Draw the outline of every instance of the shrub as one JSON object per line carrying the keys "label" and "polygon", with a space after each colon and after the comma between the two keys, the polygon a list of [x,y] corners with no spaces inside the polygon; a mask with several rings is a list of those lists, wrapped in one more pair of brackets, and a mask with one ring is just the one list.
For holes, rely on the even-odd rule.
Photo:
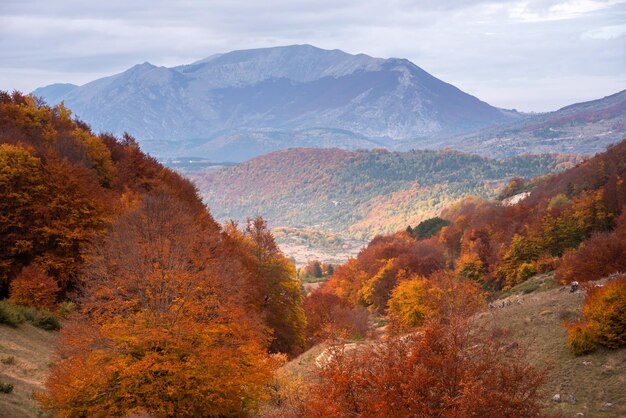
{"label": "shrub", "polygon": [[0,382],[0,393],[10,394],[13,390],[14,386],[12,384],[8,384]]}
{"label": "shrub", "polygon": [[595,287],[588,290],[583,312],[589,321],[597,331],[598,341],[600,344],[609,348],[620,348],[626,346],[626,274],[609,282],[603,287]]}
{"label": "shrub", "polygon": [[568,345],[571,351],[577,355],[585,354],[593,351],[598,344],[614,349],[626,346],[626,274],[610,281],[603,287],[591,287],[587,289],[587,294],[583,308],[583,312],[586,322],[575,323],[568,326]]}
{"label": "shrub", "polygon": [[56,312],[62,318],[66,318],[70,315],[76,311],[76,304],[70,301],[63,301],[58,304]]}
{"label": "shrub", "polygon": [[593,352],[597,347],[597,336],[595,330],[586,323],[574,323],[567,326],[568,332],[568,339],[567,341],[568,347],[573,354],[578,356]]}
{"label": "shrub", "polygon": [[58,285],[54,278],[48,275],[40,267],[31,265],[23,268],[20,274],[11,282],[10,289],[10,301],[15,304],[43,309],[50,309],[54,307],[56,296],[59,291]]}
{"label": "shrub", "polygon": [[56,331],[60,330],[61,326],[59,319],[52,313],[48,311],[38,311],[35,317],[32,321],[33,325],[42,329],[50,331]]}
{"label": "shrub", "polygon": [[59,320],[53,313],[46,310],[40,310],[35,308],[16,305],[6,300],[0,301],[0,324],[8,325],[12,327],[16,327],[26,321],[30,322],[35,326],[47,330],[58,330],[62,327]]}
{"label": "shrub", "polygon": [[16,327],[25,321],[25,317],[19,308],[12,304],[7,301],[0,301],[0,324],[4,324],[12,327]]}

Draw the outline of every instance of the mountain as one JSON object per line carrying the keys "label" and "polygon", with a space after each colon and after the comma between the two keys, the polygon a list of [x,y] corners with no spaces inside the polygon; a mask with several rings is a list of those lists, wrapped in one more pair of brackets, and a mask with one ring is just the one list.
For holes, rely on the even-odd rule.
{"label": "mountain", "polygon": [[38,88],[32,92],[32,94],[39,97],[43,97],[47,102],[52,103],[57,103],[61,101],[63,97],[79,87],[78,85],[67,83],[56,83],[44,87]]}
{"label": "mountain", "polygon": [[426,151],[392,152],[381,150],[352,152],[338,149],[289,149],[258,157],[236,166],[196,173],[191,176],[212,213],[218,220],[241,219],[254,214],[263,215],[272,226],[280,226],[312,228],[354,238],[370,238],[377,233],[394,231],[436,214],[447,204],[467,195],[495,196],[496,190],[514,176],[533,177],[568,167],[583,157],[529,156],[500,161],[452,151]]}
{"label": "mountain", "polygon": [[435,146],[443,147],[450,146],[460,150],[498,158],[505,158],[526,153],[596,153],[604,150],[607,145],[619,142],[626,136],[626,89],[618,93],[596,100],[571,105],[555,111],[531,116],[522,120],[496,127],[482,129],[475,132],[458,135],[438,142]]}
{"label": "mountain", "polygon": [[[212,56],[194,63],[171,68],[158,67],[147,62],[133,67],[119,74],[97,80],[75,88],[49,86],[33,91],[53,104],[62,101],[81,119],[97,130],[120,134],[126,131],[137,137],[144,148],[160,155],[196,155],[211,159],[226,158],[237,161],[272,150],[311,145],[320,132],[326,132],[331,144],[338,130],[343,133],[334,145],[350,149],[384,145],[390,147],[399,142],[456,134],[517,119],[522,115],[496,108],[434,77],[406,59],[380,59],[361,54],[353,55],[337,50],[324,50],[308,45],[291,46],[236,51]],[[247,153],[232,151],[247,148]]]}

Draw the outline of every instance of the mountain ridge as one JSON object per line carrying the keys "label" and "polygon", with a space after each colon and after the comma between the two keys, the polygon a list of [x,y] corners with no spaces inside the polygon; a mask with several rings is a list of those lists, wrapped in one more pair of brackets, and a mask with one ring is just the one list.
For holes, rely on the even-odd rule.
{"label": "mountain ridge", "polygon": [[[72,89],[61,95],[50,93],[50,87],[43,87],[32,92],[56,103],[62,101],[81,119],[88,123],[97,131],[106,131],[118,134],[128,131],[150,150],[150,141],[203,141],[207,143],[221,136],[262,130],[293,131],[312,129],[337,129],[372,138],[383,138],[393,146],[397,141],[462,132],[521,117],[494,107],[431,75],[406,59],[396,58],[382,59],[360,54],[354,55],[338,50],[326,50],[307,45],[279,47],[236,51],[214,55],[190,64],[169,68],[146,63],[136,65],[121,73],[99,79]],[[299,146],[288,142],[280,147]]]}
{"label": "mountain ridge", "polygon": [[297,148],[278,151],[257,157],[239,165],[189,174],[215,217],[221,221],[232,219],[241,221],[251,214],[262,214],[273,227],[282,226],[312,228],[340,235],[345,238],[368,239],[379,233],[393,232],[435,215],[448,204],[467,195],[494,197],[498,188],[504,186],[509,179],[516,176],[533,177],[570,167],[585,158],[581,156],[523,156],[501,161],[451,150],[417,150],[406,152],[390,152],[384,149],[351,151],[340,149]]}

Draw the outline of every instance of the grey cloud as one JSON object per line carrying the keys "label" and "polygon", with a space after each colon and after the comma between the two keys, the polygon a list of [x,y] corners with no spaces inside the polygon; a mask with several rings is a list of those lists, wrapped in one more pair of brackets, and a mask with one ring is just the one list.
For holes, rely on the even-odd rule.
{"label": "grey cloud", "polygon": [[[245,0],[190,1],[134,0],[83,1],[16,0],[0,2],[0,89],[20,88],[27,91],[52,82],[84,83],[94,77],[121,71],[139,62],[148,61],[158,65],[172,66],[191,62],[221,51],[301,43],[308,43],[324,48],[384,57],[405,57],[437,76],[496,105],[531,110],[548,110],[576,99],[576,90],[582,97],[596,90],[599,96],[625,87],[626,37],[618,28],[626,21],[626,3],[622,0],[506,0],[502,1],[372,0],[323,0],[252,2]],[[554,82],[554,90],[545,87]]]}

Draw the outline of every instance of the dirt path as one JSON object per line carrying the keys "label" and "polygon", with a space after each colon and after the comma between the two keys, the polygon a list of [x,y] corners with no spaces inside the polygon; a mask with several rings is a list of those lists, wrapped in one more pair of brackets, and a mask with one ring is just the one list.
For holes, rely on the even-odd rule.
{"label": "dirt path", "polygon": [[43,390],[43,383],[46,377],[51,359],[52,352],[58,336],[57,332],[44,331],[29,324],[22,324],[16,328],[0,325],[0,382],[15,385],[11,394],[0,393],[0,418],[37,417],[39,412],[35,402],[32,398],[32,392]]}

